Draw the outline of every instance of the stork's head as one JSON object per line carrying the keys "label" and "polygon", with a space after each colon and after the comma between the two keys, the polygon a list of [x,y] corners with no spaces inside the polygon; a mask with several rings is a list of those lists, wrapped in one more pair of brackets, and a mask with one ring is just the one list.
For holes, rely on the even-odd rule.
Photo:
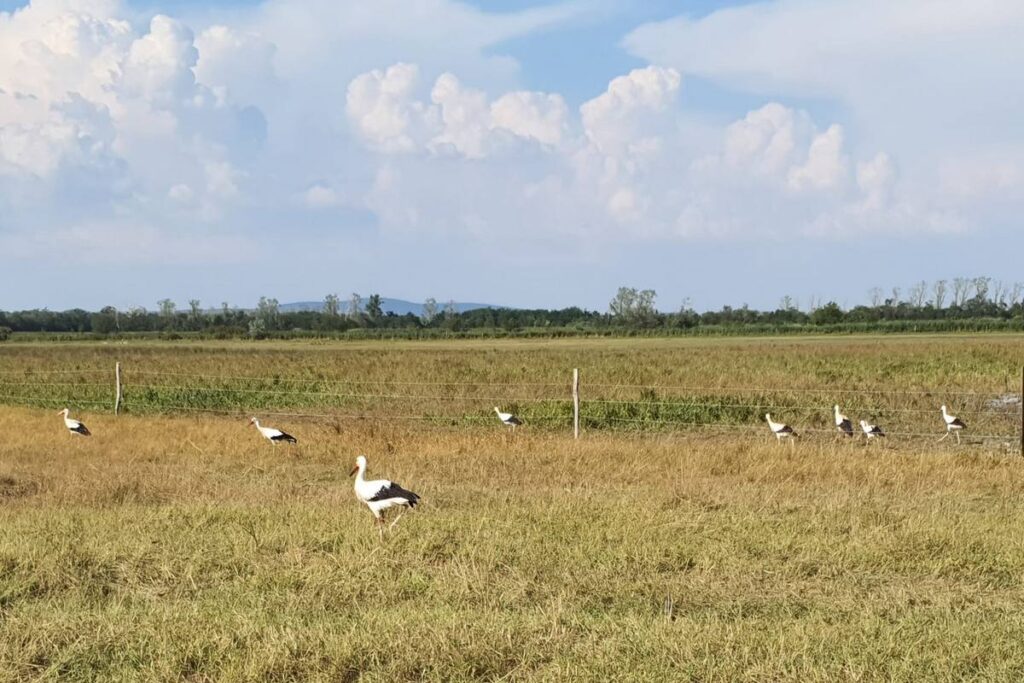
{"label": "stork's head", "polygon": [[941,411],[944,413],[948,412],[947,411],[947,409],[946,405],[942,405],[941,407]]}
{"label": "stork's head", "polygon": [[768,421],[771,421],[771,418],[770,413],[766,413],[765,415],[765,419]]}
{"label": "stork's head", "polygon": [[834,412],[838,414],[840,410],[838,404],[835,404],[834,407]]}
{"label": "stork's head", "polygon": [[860,419],[860,425],[862,429],[867,430],[868,426],[868,425],[867,421],[862,419],[861,421]]}
{"label": "stork's head", "polygon": [[57,414],[63,415],[66,417],[69,412],[69,408],[64,408],[58,411],[57,410]]}
{"label": "stork's head", "polygon": [[255,416],[251,418],[248,424],[250,425],[257,424],[257,419]]}
{"label": "stork's head", "polygon": [[500,413],[499,407],[495,406],[494,405],[494,410],[496,413]]}
{"label": "stork's head", "polygon": [[358,471],[361,469],[365,470],[367,462],[365,456],[361,455],[356,457],[355,466],[351,471],[349,476],[353,476]]}

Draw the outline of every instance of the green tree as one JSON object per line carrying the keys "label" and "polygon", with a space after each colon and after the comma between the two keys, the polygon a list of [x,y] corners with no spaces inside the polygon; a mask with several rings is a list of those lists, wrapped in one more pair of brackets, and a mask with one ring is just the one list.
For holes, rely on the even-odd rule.
{"label": "green tree", "polygon": [[830,302],[815,309],[810,315],[810,321],[816,325],[834,324],[843,322],[845,315],[837,303],[830,301]]}
{"label": "green tree", "polygon": [[276,298],[261,297],[258,303],[255,315],[255,319],[260,321],[262,327],[262,331],[278,329],[280,321],[279,303]]}
{"label": "green tree", "polygon": [[92,331],[102,334],[110,334],[119,331],[119,318],[117,309],[112,306],[106,306],[91,317],[91,327]]}
{"label": "green tree", "polygon": [[200,300],[196,299],[189,299],[189,310],[188,317],[189,325],[192,330],[201,330],[203,314]]}
{"label": "green tree", "polygon": [[333,317],[338,315],[340,310],[340,300],[337,294],[327,294],[324,299],[324,305],[323,309],[326,314]]}
{"label": "green tree", "polygon": [[616,295],[609,305],[609,312],[618,323],[630,326],[651,326],[657,322],[657,313],[655,306],[656,292],[650,289],[642,290],[626,287],[620,287]]}
{"label": "green tree", "polygon": [[383,318],[384,314],[383,312],[381,298],[379,294],[372,294],[368,299],[366,306],[366,313],[371,323],[376,324]]}

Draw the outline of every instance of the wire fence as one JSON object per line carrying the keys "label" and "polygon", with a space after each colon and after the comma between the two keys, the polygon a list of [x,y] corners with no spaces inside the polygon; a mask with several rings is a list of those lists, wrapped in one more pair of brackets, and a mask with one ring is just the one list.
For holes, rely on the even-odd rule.
{"label": "wire fence", "polygon": [[257,415],[284,419],[402,421],[452,426],[498,425],[494,407],[517,415],[529,429],[572,430],[577,423],[582,433],[602,431],[661,433],[696,431],[771,437],[765,421],[766,412],[807,438],[836,438],[841,436],[833,419],[834,404],[852,419],[855,435],[861,436],[859,419],[881,426],[890,440],[936,439],[947,433],[939,407],[944,404],[968,426],[962,435],[965,443],[1019,450],[1022,443],[1024,385],[1018,392],[947,391],[940,388],[914,390],[830,387],[809,388],[591,383],[578,385],[579,404],[574,401],[574,382],[447,382],[431,382],[197,374],[122,369],[120,387],[109,370],[89,368],[78,370],[0,371],[0,404],[93,411],[113,410],[120,390],[119,411],[140,414],[182,414]]}

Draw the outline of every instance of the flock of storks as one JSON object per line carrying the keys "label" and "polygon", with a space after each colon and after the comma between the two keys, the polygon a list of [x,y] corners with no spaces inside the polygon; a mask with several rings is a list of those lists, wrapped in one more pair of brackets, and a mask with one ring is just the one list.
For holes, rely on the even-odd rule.
{"label": "flock of storks", "polygon": [[[382,479],[374,480],[364,479],[368,461],[361,455],[356,458],[355,465],[349,476],[355,475],[354,488],[356,497],[368,507],[378,524],[381,536],[384,530],[384,512],[391,507],[414,508],[420,500],[420,496],[404,488],[396,482]],[[282,442],[296,444],[297,438],[279,429],[261,425],[255,416],[248,423],[255,426],[261,435],[272,443]],[[960,432],[967,427],[960,419],[948,413],[944,404],[941,409],[947,432],[939,441],[953,434],[960,444]],[[765,418],[771,431],[779,441],[798,436],[797,432],[786,423],[773,421],[770,413],[766,413]],[[69,408],[57,412],[63,416],[65,425],[72,435],[91,436],[90,430],[80,421],[69,416]],[[854,437],[853,422],[840,411],[839,405],[834,405],[834,419],[837,430],[847,437]],[[860,420],[861,429],[868,440],[886,435],[882,428],[865,420]],[[517,416],[494,407],[498,419],[513,430],[523,423]],[[389,530],[399,521],[401,514],[390,523]]]}
{"label": "flock of storks", "polygon": [[[966,428],[966,424],[956,416],[949,414],[946,405],[941,405],[942,417],[946,427],[946,433],[939,440],[940,442],[952,434],[960,444],[960,432]],[[779,441],[799,436],[790,425],[772,420],[771,413],[766,413],[765,418],[769,428]],[[838,432],[847,437],[854,437],[854,430],[852,421],[840,411],[838,403],[834,408],[834,421]],[[867,440],[886,436],[882,427],[862,419],[858,423]]]}
{"label": "flock of storks", "polygon": [[[361,455],[356,458],[355,465],[349,476],[355,475],[354,490],[356,497],[368,507],[378,524],[379,533],[383,536],[385,519],[384,512],[391,507],[414,508],[418,503],[421,496],[404,488],[396,482],[382,479],[372,480],[365,479],[367,464],[366,457]],[[296,444],[297,440],[294,436],[274,427],[263,426],[256,417],[252,417],[248,423],[255,426],[261,435],[272,443],[282,442]],[[65,408],[57,412],[62,416],[66,427],[72,435],[91,436],[91,432],[84,423],[69,416],[69,409]],[[495,411],[499,420],[513,430],[523,422],[512,413],[503,412],[496,406]],[[389,530],[399,521],[401,514],[390,523]]]}

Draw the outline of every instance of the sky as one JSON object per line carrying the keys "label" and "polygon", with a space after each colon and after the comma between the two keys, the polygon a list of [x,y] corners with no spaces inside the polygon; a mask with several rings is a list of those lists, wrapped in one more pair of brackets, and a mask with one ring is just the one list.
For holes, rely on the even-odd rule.
{"label": "sky", "polygon": [[787,295],[804,305],[833,300],[846,307],[866,302],[871,287],[908,289],[921,280],[983,275],[1008,282],[1024,279],[1019,264],[1024,245],[1024,3],[1010,0],[773,0],[759,2],[544,0],[358,0],[0,0],[0,309],[155,306],[159,299],[250,306],[262,295],[284,302],[373,293],[419,301],[429,297],[524,307],[582,306],[603,311],[619,286],[655,289],[659,308],[775,307]]}

